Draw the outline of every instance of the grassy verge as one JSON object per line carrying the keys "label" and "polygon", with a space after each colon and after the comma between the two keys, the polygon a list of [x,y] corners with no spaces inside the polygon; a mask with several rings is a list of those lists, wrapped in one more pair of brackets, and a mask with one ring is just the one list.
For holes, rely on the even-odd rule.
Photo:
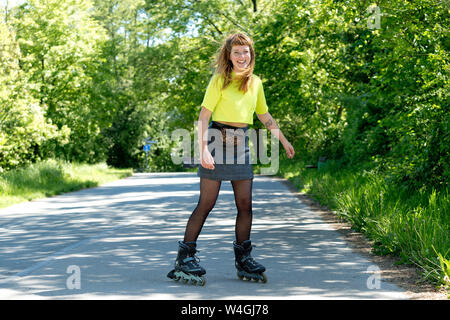
{"label": "grassy verge", "polygon": [[448,190],[440,192],[409,192],[386,182],[382,174],[373,170],[361,167],[357,168],[345,168],[334,162],[328,162],[323,169],[305,169],[305,163],[280,160],[280,167],[279,174],[292,182],[299,190],[308,194],[335,212],[338,216],[351,223],[354,229],[365,234],[374,244],[373,253],[383,255],[392,254],[401,258],[401,262],[416,265],[423,271],[424,278],[428,279],[449,289],[450,280],[450,243],[449,239],[450,231],[450,199]]}
{"label": "grassy verge", "polygon": [[0,209],[16,203],[55,195],[100,185],[104,183],[132,175],[132,169],[117,169],[108,167],[106,164],[97,164],[93,165],[70,163],[59,160],[49,160],[34,164],[22,169],[13,170],[0,174]]}

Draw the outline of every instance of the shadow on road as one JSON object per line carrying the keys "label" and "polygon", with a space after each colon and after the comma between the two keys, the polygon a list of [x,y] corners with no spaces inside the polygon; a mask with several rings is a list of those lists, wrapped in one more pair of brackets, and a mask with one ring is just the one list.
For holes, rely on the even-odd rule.
{"label": "shadow on road", "polygon": [[[199,180],[194,173],[175,173],[171,174],[141,174],[100,187],[10,207],[0,212],[0,298],[18,298],[29,295],[42,298],[85,298],[212,299],[267,298],[272,299],[331,298],[403,298],[400,289],[383,281],[378,288],[368,288],[368,279],[375,276],[367,270],[373,265],[362,257],[352,252],[343,239],[310,208],[298,200],[281,182],[256,175],[253,190],[253,220],[252,239],[256,247],[252,255],[267,268],[268,284],[239,281],[235,274],[233,250],[235,209],[233,193],[230,182],[223,182],[217,203],[207,220],[198,241],[200,263],[207,271],[207,283],[205,287],[186,285],[169,280],[165,275],[172,267],[177,249],[177,241],[182,239],[187,219],[197,204],[199,192]],[[68,289],[68,281],[75,275],[66,271],[69,266],[79,266],[80,289]]]}

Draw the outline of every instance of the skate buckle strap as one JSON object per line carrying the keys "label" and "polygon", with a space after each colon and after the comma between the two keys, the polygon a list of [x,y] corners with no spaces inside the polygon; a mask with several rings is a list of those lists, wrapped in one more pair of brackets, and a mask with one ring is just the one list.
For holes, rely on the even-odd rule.
{"label": "skate buckle strap", "polygon": [[241,263],[246,263],[244,262],[248,260],[248,263],[253,267],[259,267],[261,266],[258,262],[257,263],[251,255],[247,255],[249,256],[246,256],[241,259]]}
{"label": "skate buckle strap", "polygon": [[199,258],[195,256],[192,256],[188,257],[184,259],[183,260],[184,263],[191,262],[195,262],[199,263],[200,262],[200,258]]}
{"label": "skate buckle strap", "polygon": [[251,264],[252,263],[254,259],[249,255],[248,256],[244,256],[241,260],[242,263],[246,262],[245,261],[250,259]]}

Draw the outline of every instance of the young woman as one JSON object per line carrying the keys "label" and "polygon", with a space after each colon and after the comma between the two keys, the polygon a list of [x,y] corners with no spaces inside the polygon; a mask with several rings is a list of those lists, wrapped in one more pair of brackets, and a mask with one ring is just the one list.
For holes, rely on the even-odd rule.
{"label": "young woman", "polygon": [[[252,40],[244,34],[236,33],[227,37],[219,52],[216,62],[216,71],[209,83],[202,104],[198,125],[198,132],[201,162],[198,173],[200,180],[200,195],[198,203],[188,221],[183,242],[179,242],[179,250],[174,269],[167,276],[176,280],[182,279],[186,282],[190,281],[204,285],[206,279],[202,276],[207,272],[198,263],[195,256],[197,239],[209,213],[214,207],[223,180],[230,180],[233,188],[237,213],[235,228],[236,241],[233,243],[236,260],[235,265],[238,271],[238,278],[243,278],[266,281],[265,268],[251,257],[250,253],[252,249],[250,234],[252,222],[252,194],[253,172],[249,151],[247,130],[249,124],[253,124],[253,113],[256,112],[258,118],[282,143],[288,158],[294,158],[295,150],[285,137],[268,111],[261,80],[253,72],[255,61],[255,54]],[[210,117],[214,119],[208,129]]]}

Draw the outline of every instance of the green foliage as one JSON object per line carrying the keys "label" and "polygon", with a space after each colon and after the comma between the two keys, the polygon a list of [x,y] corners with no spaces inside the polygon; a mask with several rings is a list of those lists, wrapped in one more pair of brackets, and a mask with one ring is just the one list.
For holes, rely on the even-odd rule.
{"label": "green foliage", "polygon": [[448,190],[439,192],[435,190],[431,192],[423,191],[412,194],[406,191],[399,190],[397,185],[387,183],[387,176],[376,169],[361,165],[350,168],[343,167],[341,162],[329,161],[322,170],[306,169],[291,166],[287,161],[282,161],[280,170],[282,175],[290,180],[301,190],[313,196],[322,204],[332,209],[340,217],[351,223],[352,228],[365,234],[373,243],[374,247],[373,252],[381,255],[392,254],[400,257],[402,262],[417,265],[425,278],[448,287],[450,284],[448,267],[450,250],[448,236],[450,232],[450,201]]}
{"label": "green foliage", "polygon": [[[255,73],[263,79],[269,108],[285,134],[304,158],[314,162],[321,156],[342,161],[351,165],[368,160],[389,174],[389,179],[408,189],[446,188],[450,179],[449,159],[449,45],[446,26],[450,13],[444,2],[435,0],[399,2],[382,1],[378,2],[380,26],[369,26],[373,14],[371,1],[345,1],[263,0],[251,2],[233,1],[197,1],[169,0],[164,5],[155,1],[124,1],[114,2],[69,0],[29,1],[9,12],[2,26],[2,40],[9,49],[3,51],[2,70],[17,70],[2,77],[3,116],[15,105],[16,118],[35,125],[7,125],[3,120],[2,167],[9,168],[37,158],[55,157],[90,162],[105,160],[116,166],[143,167],[142,145],[147,137],[160,142],[152,156],[153,170],[169,170],[177,168],[170,161],[170,131],[181,127],[191,130],[199,112],[204,90],[212,72],[210,65],[223,38],[231,32],[244,31],[254,38],[257,57]],[[23,136],[33,136],[30,127],[39,128],[34,142],[23,143]],[[9,133],[6,140],[6,128],[21,127],[24,133]]]}
{"label": "green foliage", "polygon": [[39,106],[45,110],[45,116],[53,124],[57,126],[60,135],[67,136],[67,140],[49,139],[40,150],[41,154],[76,160],[92,162],[103,158],[97,152],[102,149],[97,147],[97,136],[100,131],[99,121],[102,114],[98,112],[98,105],[91,100],[92,77],[96,72],[98,63],[96,59],[100,51],[100,47],[105,39],[105,32],[89,14],[91,6],[90,1],[68,0],[53,0],[44,2],[31,0],[25,3],[14,11],[10,18],[10,25],[15,28],[21,53],[20,65],[23,72],[29,76],[29,81],[32,85],[31,95],[39,102]]}
{"label": "green foliage", "polygon": [[5,169],[13,168],[33,161],[39,157],[36,151],[46,140],[57,137],[56,128],[45,116],[45,107],[41,107],[38,101],[32,96],[33,84],[28,82],[28,75],[19,67],[20,51],[13,31],[10,30],[6,24],[0,24],[0,173]]}
{"label": "green foliage", "polygon": [[30,165],[24,168],[10,170],[4,173],[0,177],[0,208],[8,206],[16,203],[56,195],[89,187],[94,187],[113,180],[129,176],[133,173],[130,169],[117,169],[111,168],[103,163],[92,165],[72,163],[60,160],[45,160]]}

